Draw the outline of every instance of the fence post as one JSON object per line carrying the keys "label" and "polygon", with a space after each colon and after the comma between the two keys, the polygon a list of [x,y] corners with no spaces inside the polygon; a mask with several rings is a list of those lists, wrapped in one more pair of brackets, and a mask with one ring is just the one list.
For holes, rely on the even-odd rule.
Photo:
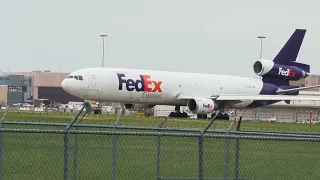
{"label": "fence post", "polygon": [[[1,130],[0,133],[0,180],[1,180],[3,175],[2,171],[2,167],[3,153],[3,134]],[[9,108],[9,106],[7,106],[4,114],[2,118],[1,119],[0,124],[0,128],[3,128],[3,120],[4,122],[7,115]]]}
{"label": "fence post", "polygon": [[[229,179],[229,167],[230,151],[230,139],[228,136],[226,139],[226,151],[225,158],[226,162],[225,175],[225,179]],[[229,135],[229,132],[234,123],[233,121],[232,121],[229,126],[227,131],[227,135]]]}
{"label": "fence post", "polygon": [[199,173],[198,171],[199,175],[199,180],[203,180],[204,178],[204,170],[203,168],[204,164],[203,160],[204,142],[204,136],[202,133],[199,137]]}
{"label": "fence post", "polygon": [[[112,156],[112,178],[110,179],[115,180],[116,178],[116,163],[117,147],[117,137],[116,133],[115,133],[114,133],[113,137],[113,141]],[[114,124],[114,132],[117,132],[116,131],[116,130],[118,122],[119,121],[122,114],[122,112],[118,112],[118,115],[116,120]]]}
{"label": "fence post", "polygon": [[[74,172],[73,179],[76,180],[76,178],[77,172],[76,174],[77,166],[77,162],[78,156],[77,158],[78,148],[78,133],[76,133],[75,136],[75,145],[74,160]],[[80,123],[82,119],[83,119],[87,112],[87,110],[82,116],[78,122],[79,123]],[[75,127],[76,131],[78,128],[79,127]]]}
{"label": "fence post", "polygon": [[80,114],[81,114],[85,107],[86,106],[83,106],[80,111],[76,114],[72,121],[66,126],[64,136],[64,161],[63,165],[64,163],[63,172],[64,180],[68,180],[68,166],[69,150],[69,136],[70,132],[69,131],[72,126],[78,118]]}
{"label": "fence post", "polygon": [[[236,139],[235,154],[235,180],[239,180],[239,165],[240,151],[239,144],[240,136],[239,138],[240,134],[238,134]],[[240,127],[242,119],[242,117],[241,115],[237,126],[236,131],[240,131]]]}
{"label": "fence post", "polygon": [[312,111],[310,111],[309,123],[309,127],[312,128]]}
{"label": "fence post", "polygon": [[215,115],[201,131],[199,137],[199,165],[198,174],[199,180],[203,180],[204,178],[204,170],[203,168],[204,164],[203,160],[204,162],[203,154],[204,156],[204,134],[212,124],[218,115],[219,115],[220,111],[221,110],[217,110]]}
{"label": "fence post", "polygon": [[[157,156],[157,170],[156,168],[157,178],[159,180],[161,180],[160,167],[160,161],[161,157],[160,159],[161,155],[160,157],[161,153],[161,135],[160,133],[158,137],[158,141]],[[161,129],[165,122],[167,121],[168,117],[167,117],[160,123],[159,127],[159,131],[157,132],[161,132]]]}

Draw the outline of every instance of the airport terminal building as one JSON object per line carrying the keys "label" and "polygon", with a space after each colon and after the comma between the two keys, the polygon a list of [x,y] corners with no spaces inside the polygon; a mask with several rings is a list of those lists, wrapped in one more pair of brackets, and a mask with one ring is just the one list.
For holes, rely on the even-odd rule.
{"label": "airport terminal building", "polygon": [[71,101],[83,101],[83,99],[74,96],[70,94],[63,90],[61,86],[61,82],[69,73],[56,72],[44,71],[35,71],[31,72],[3,72],[0,76],[0,94],[1,92],[0,100],[0,104],[25,103],[33,103],[37,99],[48,99],[51,104],[65,104]]}

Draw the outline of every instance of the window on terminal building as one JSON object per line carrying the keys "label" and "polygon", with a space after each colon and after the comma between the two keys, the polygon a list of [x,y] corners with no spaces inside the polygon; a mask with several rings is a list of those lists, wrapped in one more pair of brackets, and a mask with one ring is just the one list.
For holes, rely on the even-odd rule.
{"label": "window on terminal building", "polygon": [[9,86],[8,89],[9,92],[22,92],[22,87],[20,86]]}

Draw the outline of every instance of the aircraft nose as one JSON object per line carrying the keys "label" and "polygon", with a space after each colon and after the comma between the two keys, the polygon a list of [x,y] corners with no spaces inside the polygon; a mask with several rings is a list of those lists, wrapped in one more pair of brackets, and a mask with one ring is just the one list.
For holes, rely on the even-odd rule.
{"label": "aircraft nose", "polygon": [[61,85],[62,89],[63,89],[68,92],[69,92],[70,88],[70,84],[69,86],[68,81],[69,80],[65,79],[61,82]]}

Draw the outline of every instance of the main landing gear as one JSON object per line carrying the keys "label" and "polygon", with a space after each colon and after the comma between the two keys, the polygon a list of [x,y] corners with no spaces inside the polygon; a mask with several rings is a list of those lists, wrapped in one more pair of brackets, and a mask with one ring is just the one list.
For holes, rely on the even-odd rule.
{"label": "main landing gear", "polygon": [[93,113],[94,111],[94,114],[101,114],[101,109],[94,109]]}
{"label": "main landing gear", "polygon": [[[225,120],[229,120],[229,114],[223,112],[225,111],[221,110],[218,110],[220,111],[217,111],[208,116],[208,114],[197,114],[197,119],[208,119],[208,118],[212,119],[214,117],[218,119]],[[187,118],[190,116],[185,112],[181,112],[180,110],[180,106],[175,106],[175,111],[170,113],[169,116],[169,117],[180,118]]]}
{"label": "main landing gear", "polygon": [[187,113],[185,112],[180,112],[180,106],[175,106],[175,111],[170,113],[169,116],[169,117],[180,118],[188,118],[189,117]]}
{"label": "main landing gear", "polygon": [[[185,112],[181,112],[180,110],[180,106],[175,106],[175,111],[170,113],[169,116],[169,117],[180,118],[187,118],[190,116]],[[197,114],[197,119],[206,119],[208,118],[207,114]]]}

